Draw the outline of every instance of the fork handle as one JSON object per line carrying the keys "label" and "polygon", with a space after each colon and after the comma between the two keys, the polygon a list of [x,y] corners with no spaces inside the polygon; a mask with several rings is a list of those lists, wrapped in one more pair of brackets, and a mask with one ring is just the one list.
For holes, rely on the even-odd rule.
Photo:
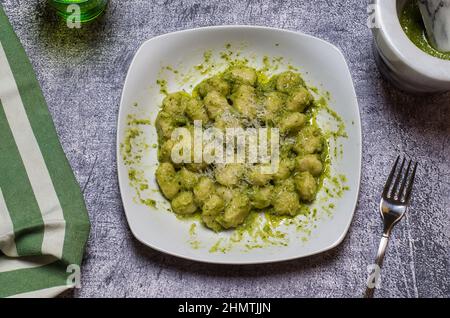
{"label": "fork handle", "polygon": [[[380,272],[383,263],[385,252],[386,251],[389,239],[389,235],[385,233],[382,236],[377,253],[376,259],[375,260],[375,264],[378,265]],[[376,286],[372,287],[367,286],[366,291],[364,297],[367,298],[373,298]]]}

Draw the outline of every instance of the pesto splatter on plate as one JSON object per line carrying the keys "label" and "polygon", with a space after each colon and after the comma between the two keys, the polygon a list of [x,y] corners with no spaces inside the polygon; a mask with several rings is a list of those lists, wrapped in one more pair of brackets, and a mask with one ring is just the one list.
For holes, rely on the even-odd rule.
{"label": "pesto splatter on plate", "polygon": [[[225,71],[204,80],[196,86],[191,94],[182,91],[169,94],[165,97],[155,123],[158,134],[159,144],[158,157],[160,164],[156,172],[156,179],[163,194],[171,203],[172,210],[177,214],[186,215],[200,213],[203,224],[214,231],[221,231],[235,228],[244,223],[251,213],[266,211],[274,215],[292,217],[305,212],[308,204],[314,201],[329,162],[327,140],[314,121],[316,103],[300,74],[293,71],[285,71],[269,78],[266,73],[245,65],[243,61],[234,61]],[[205,129],[212,127],[222,130],[233,128],[278,128],[281,134],[280,145],[280,161],[276,172],[269,174],[261,172],[261,165],[245,163],[209,164],[203,162],[182,164],[173,161],[172,154],[177,141],[171,137],[176,128],[194,129],[194,121],[199,121]]]}
{"label": "pesto splatter on plate", "polygon": [[[316,199],[317,191],[326,194],[316,201],[321,204],[320,211],[330,215],[335,206],[326,199],[340,196],[347,189],[344,176],[330,176],[329,162],[343,153],[336,142],[337,138],[346,137],[345,127],[338,114],[328,107],[329,93],[320,94],[320,90],[305,83],[297,68],[289,65],[282,72],[283,58],[263,56],[263,67],[257,70],[250,66],[251,62],[247,59],[242,60],[228,48],[226,52],[221,52],[221,58],[227,65],[227,70],[216,72],[217,66],[211,62],[211,52],[204,53],[204,63],[197,65],[194,69],[206,77],[189,92],[168,93],[166,79],[157,79],[161,94],[166,95],[161,110],[155,123],[158,133],[158,145],[147,145],[142,127],[151,124],[144,118],[129,117],[126,137],[121,146],[124,162],[128,166],[130,183],[136,191],[136,201],[151,207],[158,203],[151,198],[151,192],[157,189],[148,189],[144,168],[139,164],[143,152],[157,148],[160,163],[156,175],[160,188],[167,199],[171,200],[172,211],[178,214],[181,221],[193,222],[189,230],[189,243],[194,248],[208,248],[210,252],[220,252],[225,253],[239,243],[249,250],[269,245],[286,245],[290,242],[283,228],[294,227],[301,233],[302,240],[306,240],[320,214],[317,207],[312,210],[311,205]],[[253,173],[250,166],[198,166],[174,164],[168,155],[173,145],[168,137],[174,127],[190,127],[194,119],[202,119],[209,125],[224,129],[230,125],[279,127],[282,131],[282,149],[281,172],[266,178]],[[215,231],[234,231],[229,239],[219,238],[216,243],[209,247],[198,241],[196,233],[200,225]],[[192,79],[191,75],[182,73],[171,66],[165,66],[162,71],[169,71],[188,82]],[[326,116],[334,125],[321,130],[317,122],[319,116]],[[228,172],[240,175],[236,178],[227,177]],[[232,115],[224,120],[222,114]],[[331,140],[335,141],[332,147]]]}

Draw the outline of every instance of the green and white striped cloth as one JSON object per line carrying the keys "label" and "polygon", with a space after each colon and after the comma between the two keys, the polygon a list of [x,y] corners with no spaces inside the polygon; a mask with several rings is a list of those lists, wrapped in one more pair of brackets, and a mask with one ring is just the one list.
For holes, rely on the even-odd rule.
{"label": "green and white striped cloth", "polygon": [[73,286],[70,284],[81,262],[90,227],[87,213],[81,192],[59,142],[53,123],[31,65],[3,10],[0,5],[0,297],[18,296],[31,297],[52,297]]}

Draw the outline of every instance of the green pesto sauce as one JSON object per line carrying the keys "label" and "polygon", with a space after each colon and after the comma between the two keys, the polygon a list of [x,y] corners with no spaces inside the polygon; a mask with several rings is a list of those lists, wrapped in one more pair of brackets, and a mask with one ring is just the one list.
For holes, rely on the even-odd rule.
{"label": "green pesto sauce", "polygon": [[167,81],[162,79],[158,79],[156,82],[160,87],[160,93],[164,95],[168,95],[167,82]]}
{"label": "green pesto sauce", "polygon": [[214,242],[214,244],[209,250],[210,253],[216,253],[218,252],[225,253],[230,249],[228,249],[225,247],[221,246],[221,244],[224,239],[223,238],[219,238],[215,244]]}
{"label": "green pesto sauce", "polygon": [[178,74],[179,72],[179,71],[175,69],[171,66],[169,65],[170,66],[166,66],[165,69],[174,73],[174,74]]}
{"label": "green pesto sauce", "polygon": [[196,225],[197,227],[196,223],[192,223],[190,228],[189,230],[189,234],[192,235],[196,235]]}
{"label": "green pesto sauce", "polygon": [[[307,242],[311,234],[312,230],[316,227],[315,222],[319,217],[317,208],[312,209],[310,204],[302,203],[301,207],[302,211],[297,217],[277,216],[269,210],[263,213],[252,211],[244,223],[236,228],[229,239],[225,238],[218,239],[208,251],[212,253],[225,253],[233,248],[237,243],[244,244],[246,250],[266,247],[270,245],[275,246],[285,246],[289,244],[289,239],[285,226],[294,227],[299,235],[298,238],[301,242]],[[344,175],[332,176],[330,167],[331,161],[331,150],[333,150],[334,158],[338,157],[338,152],[342,157],[342,144],[336,143],[336,147],[332,147],[328,141],[328,146],[322,154],[324,161],[324,171],[319,180],[319,188],[324,189],[324,196],[321,200],[322,204],[318,208],[329,217],[331,217],[336,206],[334,203],[328,203],[330,199],[342,197],[345,191],[349,191],[349,187],[344,184],[348,181]],[[337,128],[333,130],[324,131],[327,140],[348,137],[346,132],[345,125],[342,119],[334,110],[329,107],[328,103],[331,99],[330,92],[321,93],[318,88],[314,87],[310,90],[318,96],[308,114],[311,118],[312,124],[317,126],[316,120],[317,116],[320,112],[325,112],[335,123]],[[265,72],[277,70],[279,65],[274,66],[273,63],[281,63],[282,59],[275,58],[271,60],[265,55],[262,60],[263,68],[257,71],[258,82],[263,83],[267,83],[270,79]],[[247,65],[248,61],[233,60],[231,65]],[[289,65],[288,69],[293,70],[298,70],[294,67]]]}
{"label": "green pesto sauce", "polygon": [[[312,124],[317,126],[316,118],[320,112],[325,112],[336,125],[336,129],[323,130],[324,134],[328,142],[322,154],[324,161],[324,171],[319,180],[319,186],[321,197],[313,209],[311,204],[301,203],[301,213],[294,217],[279,216],[268,210],[260,212],[252,211],[243,224],[230,231],[231,235],[219,238],[212,246],[206,246],[204,242],[200,242],[197,235],[198,225],[203,227],[200,213],[186,216],[177,215],[177,218],[185,222],[192,222],[188,232],[190,246],[195,249],[206,248],[212,253],[225,253],[235,248],[240,248],[244,251],[271,246],[285,246],[289,244],[289,239],[293,239],[288,233],[288,229],[295,228],[297,235],[295,239],[303,242],[307,242],[317,220],[325,216],[331,216],[336,205],[329,200],[342,196],[344,192],[350,188],[344,184],[348,181],[343,175],[332,176],[330,165],[332,159],[342,153],[342,144],[337,143],[336,139],[347,137],[344,123],[340,116],[327,105],[330,100],[329,92],[322,93],[317,87],[307,86],[315,95],[315,100],[307,114]],[[189,71],[179,71],[167,66],[162,68],[160,73],[161,79],[157,80],[161,94],[168,95],[167,80],[163,78],[163,71],[166,70],[177,75],[176,82],[181,85],[192,83],[189,87],[193,88],[198,80],[206,75],[216,75],[221,68],[258,63],[255,58],[238,58],[242,54],[235,49],[232,50],[231,44],[225,44],[225,51],[217,53],[219,59],[215,59],[212,51],[205,52],[203,56],[203,62],[195,66]],[[146,137],[141,129],[143,125],[150,125],[149,120],[130,117],[128,123],[125,141],[122,145],[124,160],[129,164],[129,179],[137,193],[137,200],[141,203],[153,207],[156,203],[150,199],[143,199],[142,191],[148,191],[148,182],[145,178],[143,169],[140,164],[143,150],[150,147],[142,140]],[[298,68],[285,62],[282,57],[274,57],[264,56],[260,62],[263,66],[257,71],[258,83],[268,83],[270,79],[267,73],[273,73],[282,68],[298,72]],[[329,139],[335,140],[335,146],[331,146]],[[157,145],[151,145],[153,149]]]}
{"label": "green pesto sauce", "polygon": [[149,196],[149,191],[150,191],[147,178],[145,176],[145,171],[141,165],[142,157],[149,148],[149,146],[145,141],[145,135],[142,126],[149,126],[151,123],[149,119],[141,118],[137,118],[133,115],[127,115],[127,127],[124,140],[120,145],[121,154],[125,165],[127,168],[130,185],[136,190],[136,197],[133,199],[137,202],[153,208],[156,206],[156,201]]}
{"label": "green pesto sauce", "polygon": [[197,235],[197,223],[192,223],[189,229],[189,239],[188,241],[190,245],[193,249],[198,249],[202,247],[202,245],[200,241],[198,240]]}
{"label": "green pesto sauce", "polygon": [[417,1],[409,0],[405,5],[400,15],[400,23],[404,31],[408,37],[418,48],[432,56],[442,59],[446,60],[450,60],[450,52],[442,52],[435,49],[430,43],[428,39],[423,21]]}

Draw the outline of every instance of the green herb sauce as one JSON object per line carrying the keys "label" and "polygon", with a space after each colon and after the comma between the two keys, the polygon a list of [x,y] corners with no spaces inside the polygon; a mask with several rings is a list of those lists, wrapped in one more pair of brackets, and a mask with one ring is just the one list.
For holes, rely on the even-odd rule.
{"label": "green herb sauce", "polygon": [[400,23],[404,31],[408,37],[418,48],[432,56],[442,59],[446,60],[450,60],[450,52],[442,52],[435,49],[430,43],[428,39],[420,10],[416,0],[409,0],[405,5],[400,15]]}
{"label": "green herb sauce", "polygon": [[[328,127],[323,130],[325,137],[328,141],[333,140],[335,144],[327,143],[328,147],[322,153],[325,169],[319,180],[319,188],[322,188],[320,201],[314,206],[302,202],[300,213],[296,217],[278,216],[268,209],[261,212],[252,212],[242,224],[232,231],[231,235],[224,235],[218,234],[218,240],[213,244],[208,246],[204,242],[200,242],[197,234],[198,226],[202,226],[199,214],[186,216],[176,215],[179,220],[186,222],[192,222],[187,233],[189,237],[188,242],[193,249],[206,248],[212,253],[225,253],[235,248],[241,249],[243,252],[258,248],[263,248],[269,246],[287,246],[292,239],[306,242],[311,234],[317,220],[332,215],[335,205],[332,200],[343,195],[345,190],[349,190],[345,176],[341,175],[332,175],[330,168],[330,162],[342,154],[342,145],[337,139],[347,137],[344,123],[340,116],[327,105],[330,100],[330,94],[326,92],[322,93],[315,87],[307,86],[314,95],[315,99],[307,115],[311,118],[311,124],[317,126],[316,117],[321,113],[327,114],[328,120],[334,123],[334,127]],[[176,75],[176,80],[179,85],[194,83],[206,75],[217,74],[221,69],[235,65],[262,64],[262,68],[258,70],[257,75],[259,83],[268,83],[270,79],[265,72],[274,73],[280,69],[284,68],[288,70],[298,71],[297,67],[292,66],[281,57],[273,57],[265,56],[258,62],[256,57],[237,58],[242,54],[236,49],[232,49],[231,44],[225,44],[225,51],[217,53],[219,59],[215,59],[213,52],[209,51],[204,53],[202,63],[194,66],[189,70],[177,70],[170,66],[161,67],[160,78],[156,81],[162,95],[168,95],[167,81],[164,77],[164,70]],[[144,173],[146,168],[142,163],[142,156],[147,150],[157,148],[157,144],[148,145],[146,141],[146,134],[143,128],[151,124],[149,120],[130,115],[127,122],[127,128],[121,148],[124,161],[128,168],[130,184],[135,188],[137,194],[136,201],[151,207],[155,206],[156,202],[149,198],[148,192],[157,190],[150,189]],[[288,234],[289,228],[294,228],[297,234],[295,238]]]}

